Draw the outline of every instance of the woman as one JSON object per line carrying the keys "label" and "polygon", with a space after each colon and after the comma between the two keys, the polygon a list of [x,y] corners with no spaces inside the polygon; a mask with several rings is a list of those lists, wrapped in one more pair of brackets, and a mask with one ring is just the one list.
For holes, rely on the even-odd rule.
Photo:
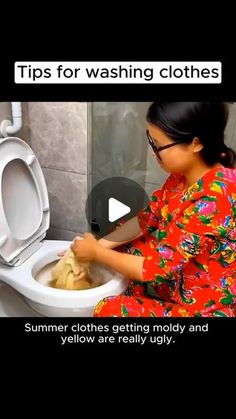
{"label": "woman", "polygon": [[[148,206],[137,215],[111,234],[97,241],[91,234],[85,234],[85,240],[75,240],[71,248],[80,262],[96,260],[130,278],[129,286],[125,295],[113,296],[106,298],[99,302],[95,309],[94,316],[126,316],[130,317],[167,316],[181,317],[186,316],[227,316],[231,317],[235,315],[236,287],[236,172],[234,168],[236,157],[235,152],[224,144],[224,133],[228,112],[225,104],[205,102],[155,102],[150,107],[147,114],[147,138],[155,154],[157,162],[170,175],[161,190],[155,191]],[[157,238],[150,234],[158,230]]]}

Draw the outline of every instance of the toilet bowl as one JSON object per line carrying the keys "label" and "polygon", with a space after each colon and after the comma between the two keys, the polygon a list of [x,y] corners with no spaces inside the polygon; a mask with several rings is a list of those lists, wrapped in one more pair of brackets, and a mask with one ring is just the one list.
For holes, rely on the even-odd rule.
{"label": "toilet bowl", "polygon": [[70,291],[52,288],[49,284],[51,277],[51,268],[59,259],[58,252],[69,247],[71,243],[67,241],[55,240],[43,240],[49,227],[50,210],[46,185],[42,170],[37,159],[32,150],[23,140],[15,137],[8,137],[0,140],[0,280],[4,282],[19,292],[32,308],[44,316],[69,316],[88,317],[92,316],[95,305],[104,297],[121,294],[127,288],[127,279],[118,273],[98,264],[91,263],[91,276],[97,274],[103,278],[103,284],[91,289]]}

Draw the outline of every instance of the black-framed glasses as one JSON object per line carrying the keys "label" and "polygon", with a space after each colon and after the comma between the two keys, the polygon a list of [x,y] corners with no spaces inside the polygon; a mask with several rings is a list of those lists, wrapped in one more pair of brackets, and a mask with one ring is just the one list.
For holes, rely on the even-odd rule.
{"label": "black-framed glasses", "polygon": [[159,153],[163,150],[171,147],[184,142],[185,141],[180,141],[171,143],[164,146],[157,147],[154,140],[151,136],[148,130],[146,130],[146,134],[150,145],[151,146],[153,151],[158,157],[161,160]]}

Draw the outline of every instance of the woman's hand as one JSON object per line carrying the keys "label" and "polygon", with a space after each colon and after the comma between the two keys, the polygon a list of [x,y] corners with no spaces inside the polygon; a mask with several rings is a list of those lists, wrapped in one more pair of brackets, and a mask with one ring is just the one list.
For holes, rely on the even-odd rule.
{"label": "woman's hand", "polygon": [[[57,253],[57,257],[58,256],[61,258],[65,255],[68,250],[68,248],[63,250],[62,250]],[[80,236],[75,237],[77,238],[78,237],[79,239]]]}
{"label": "woman's hand", "polygon": [[71,244],[71,248],[75,255],[76,259],[80,262],[88,262],[92,261],[96,259],[97,251],[97,250],[100,246],[98,242],[95,238],[91,233],[85,233],[84,236],[83,240],[75,239],[72,245]]}

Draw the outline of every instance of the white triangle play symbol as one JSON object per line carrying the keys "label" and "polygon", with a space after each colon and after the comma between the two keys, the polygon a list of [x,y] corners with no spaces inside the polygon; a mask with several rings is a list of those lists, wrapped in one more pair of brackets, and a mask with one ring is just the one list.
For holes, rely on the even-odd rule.
{"label": "white triangle play symbol", "polygon": [[119,201],[114,198],[109,198],[109,213],[108,211],[109,222],[111,222],[115,221],[125,215],[131,212],[131,208]]}

